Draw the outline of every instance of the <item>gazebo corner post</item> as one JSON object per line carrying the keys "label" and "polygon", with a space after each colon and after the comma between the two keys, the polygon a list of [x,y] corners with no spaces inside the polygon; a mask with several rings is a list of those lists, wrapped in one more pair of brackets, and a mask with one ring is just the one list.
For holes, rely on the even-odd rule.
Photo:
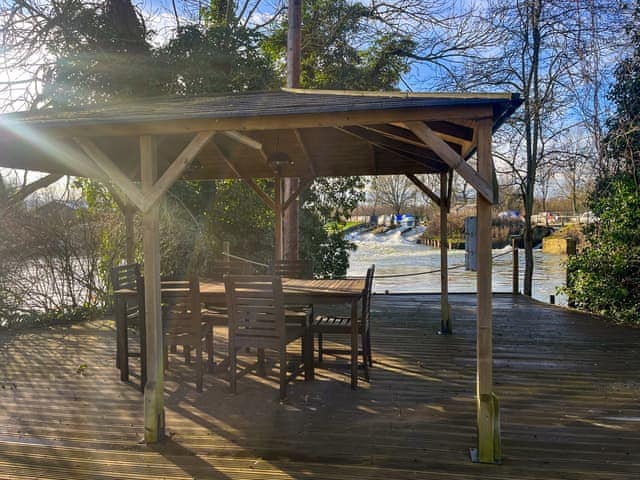
{"label": "gazebo corner post", "polygon": [[[476,396],[477,406],[477,460],[482,463],[499,463],[501,458],[500,416],[498,399],[493,390],[492,318],[492,274],[491,233],[492,203],[482,195],[477,194],[477,342],[476,350],[477,360],[477,392]],[[493,164],[491,148],[492,136],[492,119],[483,119],[478,122],[478,146],[477,150],[478,172],[483,179],[491,184],[493,173]]]}
{"label": "gazebo corner post", "polygon": [[[143,213],[143,244],[144,264],[145,320],[147,340],[147,382],[144,388],[144,439],[146,443],[154,443],[163,439],[165,429],[164,406],[164,366],[161,306],[160,275],[160,257],[159,200],[152,205],[148,206]],[[140,148],[142,191],[146,198],[153,189],[154,184],[158,176],[157,153],[157,145],[154,137],[148,135],[140,136]]]}
{"label": "gazebo corner post", "polygon": [[275,230],[275,260],[283,260],[283,252],[284,248],[283,241],[283,226],[284,220],[283,197],[283,178],[279,175],[275,177],[275,195],[274,204]]}
{"label": "gazebo corner post", "polygon": [[[297,198],[290,202],[290,204],[282,209],[282,218],[283,240],[282,259],[287,260],[297,260],[299,256],[299,202]],[[300,185],[300,178],[294,177],[288,177],[283,179],[283,199],[288,199],[296,193]]]}
{"label": "gazebo corner post", "polygon": [[126,239],[125,243],[126,247],[125,252],[127,265],[135,263],[135,233],[134,224],[136,208],[132,204],[127,204],[124,209],[123,212],[125,227],[125,237]]}
{"label": "gazebo corner post", "polygon": [[449,291],[448,280],[448,223],[447,218],[449,206],[446,201],[448,184],[447,173],[440,173],[440,263],[441,285],[441,327],[439,333],[443,335],[452,334],[452,321],[448,295]]}

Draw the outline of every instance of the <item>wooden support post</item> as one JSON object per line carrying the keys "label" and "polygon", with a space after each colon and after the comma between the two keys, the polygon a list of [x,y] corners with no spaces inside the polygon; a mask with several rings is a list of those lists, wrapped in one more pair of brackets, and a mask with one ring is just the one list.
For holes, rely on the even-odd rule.
{"label": "wooden support post", "polygon": [[[491,197],[477,195],[477,348],[477,395],[478,461],[485,463],[494,463],[500,461],[501,452],[498,398],[493,394],[492,322],[492,275],[491,236]],[[477,154],[479,175],[487,184],[491,183],[493,175],[493,164],[491,148],[492,134],[492,119],[478,121],[478,143]]]}
{"label": "wooden support post", "polygon": [[513,259],[512,276],[512,293],[515,295],[519,294],[519,255],[518,246],[519,238],[515,236],[512,240]]}
{"label": "wooden support post", "polygon": [[[282,210],[283,218],[283,254],[282,258],[288,260],[297,260],[299,255],[299,203],[298,198],[295,198],[286,205],[283,204]],[[300,186],[300,178],[285,178],[283,181],[283,199],[291,199],[296,193]]]}
{"label": "wooden support post", "polygon": [[448,238],[447,209],[446,202],[443,200],[447,198],[447,173],[440,173],[440,244],[441,296],[441,323],[440,334],[451,334],[452,330],[450,310],[448,299]]}
{"label": "wooden support post", "polygon": [[[144,438],[147,443],[154,443],[160,441],[164,436],[164,366],[160,282],[160,254],[159,205],[156,203],[143,214],[143,222],[144,281],[145,293],[145,317],[147,340],[147,375],[148,379],[144,391],[144,406],[145,428]],[[153,189],[154,183],[158,176],[157,167],[157,152],[154,138],[150,136],[141,136],[140,141],[141,171],[143,193],[146,197]]]}
{"label": "wooden support post", "polygon": [[275,203],[274,207],[275,225],[275,260],[283,260],[283,211],[282,207],[283,203],[283,191],[282,178],[279,176],[275,176]]}

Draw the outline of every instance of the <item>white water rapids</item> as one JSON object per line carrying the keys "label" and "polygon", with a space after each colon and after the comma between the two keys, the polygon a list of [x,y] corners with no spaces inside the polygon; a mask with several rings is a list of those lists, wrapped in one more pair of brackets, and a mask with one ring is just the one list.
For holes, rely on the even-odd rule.
{"label": "white water rapids", "polygon": [[[440,271],[422,275],[388,278],[382,278],[386,275],[406,274],[436,270],[440,269],[440,249],[416,244],[417,237],[424,231],[424,227],[418,227],[403,237],[399,230],[394,230],[385,235],[363,234],[353,233],[350,238],[358,247],[356,251],[351,253],[348,275],[363,276],[371,263],[376,265],[374,291],[378,293],[425,292],[440,292]],[[566,256],[546,254],[539,250],[534,250],[535,264],[533,286],[533,297],[549,303],[549,296],[556,293],[556,288],[564,285],[566,274],[564,263]],[[450,250],[448,256],[450,292],[476,292],[476,272],[466,271],[463,266],[459,268],[451,268],[464,264],[465,250]],[[493,256],[506,253],[493,259],[493,291],[509,293],[512,287],[512,261],[511,246],[501,250],[493,250]],[[520,288],[522,292],[524,266],[524,250],[519,251]],[[556,296],[556,303],[566,303],[564,297]]]}

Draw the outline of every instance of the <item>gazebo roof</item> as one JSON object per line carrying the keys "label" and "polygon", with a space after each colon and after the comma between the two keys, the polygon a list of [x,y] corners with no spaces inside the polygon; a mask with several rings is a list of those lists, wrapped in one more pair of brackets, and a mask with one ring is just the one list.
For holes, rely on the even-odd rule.
{"label": "gazebo roof", "polygon": [[181,97],[145,99],[124,103],[65,110],[48,109],[0,116],[0,166],[74,175],[89,175],[90,160],[79,151],[74,138],[89,138],[124,172],[134,180],[139,179],[139,138],[142,134],[159,136],[158,157],[161,170],[170,164],[185,148],[198,132],[216,132],[185,171],[183,178],[204,179],[246,177],[272,177],[277,163],[281,175],[298,177],[432,173],[447,171],[450,167],[404,123],[421,121],[465,160],[475,151],[476,120],[492,118],[494,131],[522,103],[517,95],[497,93],[468,94],[323,91],[287,89],[279,91],[189,98]]}

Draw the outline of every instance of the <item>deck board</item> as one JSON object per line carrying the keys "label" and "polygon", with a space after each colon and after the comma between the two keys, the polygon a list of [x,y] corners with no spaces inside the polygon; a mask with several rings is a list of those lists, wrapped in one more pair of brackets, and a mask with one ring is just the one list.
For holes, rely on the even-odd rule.
{"label": "deck board", "polygon": [[[476,465],[468,461],[468,448],[475,445],[475,296],[451,294],[454,336],[439,336],[439,295],[375,295],[372,308],[374,365],[371,384],[361,382],[358,391],[351,391],[345,357],[316,370],[316,382],[294,381],[287,402],[279,402],[275,368],[265,380],[250,374],[239,379],[237,396],[229,393],[225,376],[205,374],[205,392],[195,392],[193,371],[174,356],[165,382],[169,441],[152,449],[139,443],[143,432],[142,397],[136,387],[136,364],[133,368],[132,384],[121,383],[115,365],[115,331],[111,320],[95,320],[75,325],[0,333],[0,478],[141,478],[288,479],[292,478],[353,479],[478,478],[489,479],[640,479],[640,330],[608,325],[601,319],[519,297],[497,294],[494,298],[495,389],[502,402],[503,465]],[[219,330],[216,348],[223,348],[223,330]]]}

